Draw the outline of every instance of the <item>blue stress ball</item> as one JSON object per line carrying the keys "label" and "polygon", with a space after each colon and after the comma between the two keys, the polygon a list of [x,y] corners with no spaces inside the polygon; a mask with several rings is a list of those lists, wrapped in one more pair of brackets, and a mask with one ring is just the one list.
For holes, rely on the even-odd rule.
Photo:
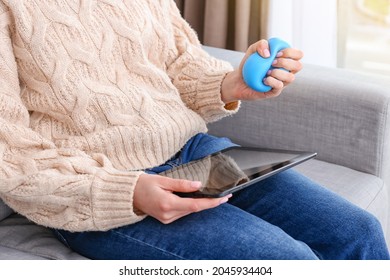
{"label": "blue stress ball", "polygon": [[272,62],[275,60],[277,53],[286,48],[290,48],[290,45],[284,41],[278,38],[272,38],[268,40],[270,51],[270,57],[266,58],[262,57],[256,52],[249,56],[244,64],[242,72],[243,78],[245,83],[252,89],[258,92],[267,92],[271,90],[270,86],[264,84],[263,81],[266,76],[268,71],[275,68],[272,66]]}

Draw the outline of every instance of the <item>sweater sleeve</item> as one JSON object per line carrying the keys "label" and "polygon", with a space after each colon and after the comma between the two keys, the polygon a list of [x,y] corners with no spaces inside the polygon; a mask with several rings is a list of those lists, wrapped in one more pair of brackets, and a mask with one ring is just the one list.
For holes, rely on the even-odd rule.
{"label": "sweater sleeve", "polygon": [[181,95],[181,97],[188,107],[202,116],[206,122],[212,122],[237,112],[240,103],[236,102],[228,104],[224,104],[221,99],[221,84],[227,73],[233,70],[232,66],[227,62],[215,58],[210,56],[203,50],[196,34],[186,21],[182,17],[174,1],[170,0],[170,16],[175,42],[175,46],[170,52],[168,66],[168,74]]}
{"label": "sweater sleeve", "polygon": [[59,149],[51,142],[29,128],[30,116],[28,111],[22,102],[16,61],[13,52],[12,41],[9,29],[10,14],[0,3],[0,198],[12,208],[29,219],[44,226],[74,231],[105,230],[140,221],[145,216],[138,216],[133,208],[133,190],[141,172],[128,172],[115,169],[105,155],[98,154],[90,156],[79,150]]}

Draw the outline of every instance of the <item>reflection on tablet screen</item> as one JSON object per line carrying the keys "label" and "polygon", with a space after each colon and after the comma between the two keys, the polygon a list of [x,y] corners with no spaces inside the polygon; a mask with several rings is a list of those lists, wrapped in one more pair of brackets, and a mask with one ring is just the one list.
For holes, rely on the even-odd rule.
{"label": "reflection on tablet screen", "polygon": [[202,182],[202,187],[199,191],[192,193],[177,193],[181,196],[196,197],[220,197],[239,190],[255,183],[259,181],[316,156],[316,153],[296,152],[292,151],[266,150],[257,148],[239,147],[234,147],[204,158],[171,169],[159,174],[171,178],[193,180]]}

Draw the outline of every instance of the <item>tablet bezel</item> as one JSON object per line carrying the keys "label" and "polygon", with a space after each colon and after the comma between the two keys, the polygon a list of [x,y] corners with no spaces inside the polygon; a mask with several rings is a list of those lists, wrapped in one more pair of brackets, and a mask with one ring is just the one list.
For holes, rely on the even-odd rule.
{"label": "tablet bezel", "polygon": [[[231,188],[219,193],[209,193],[202,191],[191,192],[187,193],[181,192],[176,192],[174,193],[182,197],[199,198],[219,198],[236,192],[241,190],[278,173],[286,170],[304,162],[313,158],[317,156],[317,152],[300,151],[290,150],[272,149],[255,147],[243,146],[233,146],[212,154],[207,157],[212,157],[216,155],[221,153],[225,153],[232,150],[243,150],[247,151],[250,150],[263,152],[278,153],[291,154],[295,156],[288,160],[278,162],[273,164],[265,165],[256,168],[263,168],[258,173],[255,178],[253,176],[247,177],[251,180],[237,185]],[[166,171],[171,172],[178,168],[183,168],[183,166],[181,165]],[[183,164],[184,166],[195,162],[202,159],[200,159],[193,161]],[[265,170],[264,167],[268,167]],[[186,179],[185,177],[180,179]]]}

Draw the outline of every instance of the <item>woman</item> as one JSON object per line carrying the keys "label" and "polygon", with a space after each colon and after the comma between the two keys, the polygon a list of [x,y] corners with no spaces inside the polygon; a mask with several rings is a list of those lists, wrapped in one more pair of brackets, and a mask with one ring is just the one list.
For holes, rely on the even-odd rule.
{"label": "woman", "polygon": [[79,253],[94,259],[314,259],[364,258],[381,259],[389,258],[380,225],[374,217],[292,171],[282,173],[262,182],[263,186],[250,188],[234,196],[220,199],[191,199],[175,196],[172,191],[190,192],[201,188],[199,181],[170,179],[153,173],[162,165],[188,161],[233,145],[228,139],[213,137],[207,134],[206,123],[234,114],[239,108],[240,100],[255,100],[278,96],[286,85],[292,82],[301,65],[302,52],[291,48],[281,51],[274,63],[274,67],[282,67],[290,71],[272,70],[264,81],[273,88],[269,93],[254,92],[242,81],[241,68],[247,57],[256,51],[265,57],[269,56],[268,43],[262,40],[249,47],[239,69],[234,70],[226,63],[210,57],[201,49],[196,35],[180,15],[173,1],[110,1],[43,1],[0,0],[0,7],[0,104],[1,198],[16,211],[39,224],[53,228],[59,239]]}

